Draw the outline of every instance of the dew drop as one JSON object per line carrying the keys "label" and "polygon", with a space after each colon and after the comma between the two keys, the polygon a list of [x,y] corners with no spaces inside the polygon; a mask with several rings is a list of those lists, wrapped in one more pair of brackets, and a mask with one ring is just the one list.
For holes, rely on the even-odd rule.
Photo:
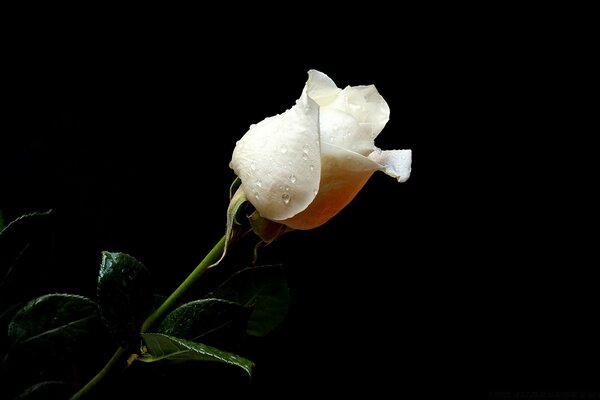
{"label": "dew drop", "polygon": [[283,144],[280,148],[280,152],[284,154],[287,153],[287,147],[284,145]]}
{"label": "dew drop", "polygon": [[255,161],[251,161],[250,166],[250,167],[252,171],[256,170],[256,165]]}
{"label": "dew drop", "polygon": [[295,175],[290,175],[289,177],[289,181],[290,180],[292,184],[296,182],[297,179]]}
{"label": "dew drop", "polygon": [[284,188],[284,186],[283,185],[279,185],[279,190],[283,190]]}
{"label": "dew drop", "polygon": [[329,136],[331,137],[329,138],[331,143],[333,143],[335,141],[335,137],[332,135],[333,136]]}
{"label": "dew drop", "polygon": [[310,151],[310,146],[307,144],[306,143],[303,147],[303,152],[305,153],[309,153]]}
{"label": "dew drop", "polygon": [[285,190],[288,191],[290,190],[290,187],[287,185],[285,185]]}
{"label": "dew drop", "polygon": [[259,199],[259,195],[258,191],[254,191],[253,193],[256,199]]}
{"label": "dew drop", "polygon": [[308,159],[309,158],[307,153],[303,153],[302,158],[304,161],[307,161]]}
{"label": "dew drop", "polygon": [[313,166],[315,165],[310,165],[309,168],[311,172],[313,172],[315,167]]}
{"label": "dew drop", "polygon": [[285,204],[289,204],[290,200],[290,195],[286,193],[285,193],[281,195],[282,199]]}
{"label": "dew drop", "polygon": [[314,195],[316,196],[318,192],[318,190],[316,189],[314,189],[313,192]]}
{"label": "dew drop", "polygon": [[262,188],[262,182],[259,178],[256,182],[256,186],[259,186],[257,187]]}

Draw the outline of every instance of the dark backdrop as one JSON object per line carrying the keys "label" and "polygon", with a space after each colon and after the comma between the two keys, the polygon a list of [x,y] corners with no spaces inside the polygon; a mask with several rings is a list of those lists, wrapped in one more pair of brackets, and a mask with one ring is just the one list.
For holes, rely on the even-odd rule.
{"label": "dark backdrop", "polygon": [[[228,369],[215,374],[195,368],[179,369],[167,377],[134,371],[109,387],[105,397],[117,385],[129,393],[152,395],[170,390],[187,391],[186,384],[195,387],[225,385],[229,391],[238,387],[264,394],[274,388],[290,391],[311,391],[321,384],[328,390],[371,387],[376,392],[401,379],[422,381],[441,345],[432,324],[433,315],[441,313],[435,305],[436,271],[446,268],[427,261],[434,252],[422,243],[436,241],[443,228],[435,216],[436,202],[419,194],[437,179],[426,143],[436,146],[428,109],[440,100],[431,95],[442,82],[425,51],[407,41],[393,46],[382,56],[379,48],[349,51],[330,42],[278,44],[262,38],[217,42],[182,32],[168,35],[79,38],[71,34],[62,41],[36,36],[15,60],[10,105],[3,130],[1,168],[1,208],[7,221],[29,212],[53,208],[53,239],[47,268],[57,272],[46,283],[55,290],[93,296],[101,250],[122,251],[134,256],[149,266],[162,293],[168,293],[185,277],[223,233],[229,185],[235,177],[228,165],[234,145],[251,124],[289,108],[300,95],[310,67],[327,73],[342,86],[375,83],[392,108],[392,119],[376,143],[383,148],[411,148],[415,155],[413,178],[405,185],[377,173],[353,203],[331,222],[315,231],[291,233],[263,251],[266,261],[284,263],[293,299],[287,320],[267,338],[250,343],[245,351],[258,365],[250,387],[244,376]],[[408,54],[398,59],[395,51]]]}
{"label": "dark backdrop", "polygon": [[[0,146],[0,207],[7,222],[24,213],[53,208],[53,240],[47,267],[57,272],[48,284],[56,290],[93,296],[101,250],[128,252],[146,264],[165,293],[181,281],[223,232],[228,188],[234,176],[228,165],[234,145],[251,124],[289,108],[300,93],[310,67],[327,73],[341,86],[374,83],[391,107],[391,120],[376,142],[381,149],[412,148],[414,173],[405,185],[376,173],[356,199],[332,221],[314,231],[290,233],[263,251],[266,261],[284,263],[293,298],[287,321],[268,337],[247,346],[257,366],[252,383],[227,369],[203,381],[204,370],[183,369],[166,377],[153,373],[151,382],[135,372],[111,384],[128,393],[151,395],[170,390],[185,392],[190,378],[194,387],[224,384],[259,394],[312,393],[318,388],[336,393],[367,389],[376,398],[391,390],[400,393],[474,389],[514,390],[594,388],[594,371],[585,361],[599,355],[588,313],[594,291],[576,274],[546,267],[552,259],[571,267],[564,252],[557,255],[546,214],[534,208],[535,190],[547,190],[546,177],[532,172],[519,150],[505,154],[506,148],[527,146],[533,139],[519,122],[536,80],[536,54],[506,28],[488,29],[486,20],[464,24],[432,10],[382,22],[354,26],[344,19],[321,31],[301,25],[299,35],[288,36],[285,23],[247,23],[229,38],[221,33],[232,25],[211,29],[185,21],[115,31],[107,24],[90,32],[81,26],[58,36],[23,32],[11,43]],[[320,22],[309,18],[309,27]]]}

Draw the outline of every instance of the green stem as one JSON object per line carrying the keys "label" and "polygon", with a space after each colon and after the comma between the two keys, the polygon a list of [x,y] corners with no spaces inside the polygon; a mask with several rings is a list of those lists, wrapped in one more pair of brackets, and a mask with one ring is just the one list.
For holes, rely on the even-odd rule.
{"label": "green stem", "polygon": [[[142,334],[153,327],[155,323],[159,322],[179,303],[182,298],[211,265],[217,262],[225,250],[226,236],[223,236],[220,240],[191,273],[169,297],[163,302],[161,306],[150,315],[143,323],[141,329]],[[71,400],[75,400],[80,398],[88,392],[103,379],[108,372],[116,365],[125,353],[125,349],[119,347],[112,357],[99,373],[95,376],[83,387],[71,397]]]}
{"label": "green stem", "polygon": [[119,362],[121,358],[125,353],[125,348],[119,347],[105,366],[90,381],[76,393],[71,398],[71,400],[75,400],[80,398],[90,391],[95,385],[102,381],[106,374]]}
{"label": "green stem", "polygon": [[160,322],[168,312],[170,312],[174,307],[194,284],[201,277],[208,267],[217,262],[223,253],[225,248],[226,236],[223,236],[221,239],[205,257],[201,262],[170,296],[164,301],[162,305],[151,314],[144,322],[141,328],[141,333],[145,332],[153,326],[156,322]]}

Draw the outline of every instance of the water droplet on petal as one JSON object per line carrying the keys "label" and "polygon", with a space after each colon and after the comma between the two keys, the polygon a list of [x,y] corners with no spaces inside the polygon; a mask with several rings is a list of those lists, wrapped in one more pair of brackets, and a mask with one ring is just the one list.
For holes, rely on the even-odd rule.
{"label": "water droplet on petal", "polygon": [[259,199],[259,195],[258,191],[254,191],[253,193],[256,199]]}
{"label": "water droplet on petal", "polygon": [[316,196],[318,192],[318,190],[316,189],[313,190],[313,195],[315,195]]}
{"label": "water droplet on petal", "polygon": [[259,178],[256,182],[256,185],[260,188],[262,188],[262,182]]}
{"label": "water droplet on petal", "polygon": [[315,165],[310,165],[309,168],[311,172],[313,172],[315,167],[313,166]]}
{"label": "water droplet on petal", "polygon": [[333,136],[329,136],[331,137],[329,138],[331,143],[333,143],[335,141],[335,137],[332,135]]}
{"label": "water droplet on petal", "polygon": [[290,195],[286,193],[285,193],[281,195],[282,199],[285,204],[289,204],[290,200]]}
{"label": "water droplet on petal", "polygon": [[279,185],[279,190],[283,190],[284,188],[284,186],[283,185]]}
{"label": "water droplet on petal", "polygon": [[308,154],[305,152],[303,152],[302,157],[303,160],[306,161],[307,161],[309,157],[308,158]]}
{"label": "water droplet on petal", "polygon": [[308,144],[305,144],[303,147],[303,151],[304,153],[308,153],[310,152],[310,148]]}
{"label": "water droplet on petal", "polygon": [[281,145],[283,146],[280,146],[280,152],[284,154],[287,153],[287,147],[285,145]]}
{"label": "water droplet on petal", "polygon": [[289,181],[290,180],[292,184],[296,182],[297,179],[295,175],[290,175],[289,177]]}
{"label": "water droplet on petal", "polygon": [[253,172],[256,168],[256,164],[255,161],[251,161],[250,166],[250,167]]}
{"label": "water droplet on petal", "polygon": [[285,190],[288,191],[290,190],[290,187],[287,185],[285,185]]}

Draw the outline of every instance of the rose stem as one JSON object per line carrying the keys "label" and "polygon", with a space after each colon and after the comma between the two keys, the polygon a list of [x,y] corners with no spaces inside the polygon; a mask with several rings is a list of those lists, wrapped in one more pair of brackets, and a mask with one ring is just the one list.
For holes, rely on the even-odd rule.
{"label": "rose stem", "polygon": [[[143,323],[141,329],[141,333],[145,332],[149,329],[156,323],[161,321],[167,313],[173,309],[187,292],[204,273],[208,267],[217,262],[223,253],[227,236],[223,236],[220,240],[191,273],[167,299],[163,302],[161,306],[152,313]],[[75,400],[80,398],[88,392],[103,379],[108,372],[118,363],[126,351],[121,347],[119,347],[108,362],[90,381],[71,397],[71,400]]]}

